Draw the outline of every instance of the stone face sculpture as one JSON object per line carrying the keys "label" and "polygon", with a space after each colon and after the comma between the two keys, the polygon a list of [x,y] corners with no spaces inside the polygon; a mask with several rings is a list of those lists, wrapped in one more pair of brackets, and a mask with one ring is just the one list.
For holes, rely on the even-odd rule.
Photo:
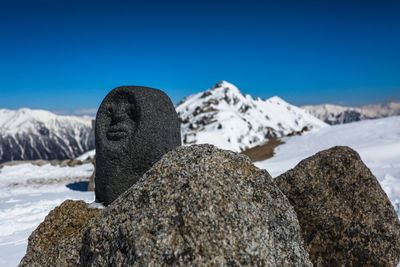
{"label": "stone face sculpture", "polygon": [[107,95],[101,104],[96,117],[95,135],[96,155],[96,171],[95,188],[96,200],[105,205],[109,204],[130,187],[157,161],[167,152],[181,145],[180,126],[174,106],[168,96],[160,90],[141,86],[122,86],[114,89]]}

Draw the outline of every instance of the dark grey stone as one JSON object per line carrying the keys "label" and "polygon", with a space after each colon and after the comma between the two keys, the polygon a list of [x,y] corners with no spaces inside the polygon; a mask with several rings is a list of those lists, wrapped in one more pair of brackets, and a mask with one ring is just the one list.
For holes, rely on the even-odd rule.
{"label": "dark grey stone", "polygon": [[97,201],[108,205],[131,186],[157,161],[167,152],[181,145],[180,126],[174,106],[168,96],[160,90],[141,86],[123,86],[113,89],[103,100],[97,113],[95,132],[96,158],[96,168],[95,191]]}

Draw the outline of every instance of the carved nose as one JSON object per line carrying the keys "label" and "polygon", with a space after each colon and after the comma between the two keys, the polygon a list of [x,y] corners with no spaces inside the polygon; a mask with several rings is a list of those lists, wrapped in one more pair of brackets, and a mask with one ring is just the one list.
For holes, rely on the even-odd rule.
{"label": "carved nose", "polygon": [[116,111],[112,112],[111,116],[112,120],[112,122],[117,123],[124,121],[128,119],[129,119],[129,117],[127,113],[122,110],[114,110]]}

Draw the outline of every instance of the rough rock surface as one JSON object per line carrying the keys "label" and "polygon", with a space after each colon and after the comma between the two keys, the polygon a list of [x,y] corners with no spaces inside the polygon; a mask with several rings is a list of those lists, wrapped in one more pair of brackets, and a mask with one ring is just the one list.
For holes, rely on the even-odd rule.
{"label": "rough rock surface", "polygon": [[90,177],[89,180],[87,190],[88,191],[94,192],[95,190],[95,170]]}
{"label": "rough rock surface", "polygon": [[71,160],[68,164],[68,166],[73,167],[77,166],[78,165],[82,165],[82,161],[78,160],[74,159],[76,160]]}
{"label": "rough rock surface", "polygon": [[62,161],[56,160],[51,160],[50,163],[52,166],[59,166],[61,162]]}
{"label": "rough rock surface", "polygon": [[71,161],[72,160],[67,159],[60,162],[60,167],[67,167],[68,165]]}
{"label": "rough rock surface", "polygon": [[42,166],[48,164],[49,162],[45,160],[36,160],[32,162],[32,164],[38,166]]}
{"label": "rough rock surface", "polygon": [[31,235],[29,238],[28,246],[26,254],[22,260],[19,266],[72,266],[78,264],[79,258],[79,251],[82,245],[80,241],[86,228],[83,228],[91,218],[99,215],[102,211],[98,209],[89,209],[84,201],[77,201],[67,200],[50,212],[45,219]]}
{"label": "rough rock surface", "polygon": [[108,205],[140,179],[147,170],[166,153],[181,144],[180,126],[177,114],[171,101],[167,95],[160,90],[146,87],[134,86],[122,86],[114,89],[105,97],[97,113],[95,131],[96,161],[97,161],[95,185],[96,200]]}
{"label": "rough rock surface", "polygon": [[80,266],[177,265],[253,265],[276,266],[312,266],[304,249],[296,214],[286,198],[272,181],[268,173],[255,167],[246,156],[218,149],[210,145],[198,145],[189,147],[181,147],[168,153],[158,162],[135,184],[108,207],[100,219],[91,221],[82,241],[83,245],[80,255]]}
{"label": "rough rock surface", "polygon": [[295,168],[281,175],[274,180],[281,190],[288,198],[294,207],[298,216],[303,237],[312,262],[317,266],[395,266],[400,260],[400,222],[390,201],[369,169],[365,166],[357,152],[347,147],[335,147],[316,154],[300,162]]}

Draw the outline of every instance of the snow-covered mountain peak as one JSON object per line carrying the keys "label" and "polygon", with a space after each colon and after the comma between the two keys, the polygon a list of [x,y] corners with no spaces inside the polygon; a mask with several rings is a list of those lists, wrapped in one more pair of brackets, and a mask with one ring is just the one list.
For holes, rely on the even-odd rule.
{"label": "snow-covered mountain peak", "polygon": [[14,135],[26,132],[30,132],[34,131],[39,126],[46,125],[47,128],[53,129],[57,128],[60,124],[73,127],[75,125],[85,124],[90,127],[92,118],[88,117],[62,116],[57,115],[51,112],[44,110],[35,110],[27,108],[21,108],[14,111],[15,110],[0,109],[0,132],[3,136],[6,135]]}
{"label": "snow-covered mountain peak", "polygon": [[279,105],[289,105],[289,103],[288,103],[281,98],[277,96],[274,96],[269,98],[265,101]]}
{"label": "snow-covered mountain peak", "polygon": [[11,160],[58,159],[73,158],[94,147],[94,137],[91,128],[91,122],[92,118],[88,117],[60,116],[48,111],[42,110],[34,110],[26,108],[21,108],[17,110],[0,109],[0,162]]}
{"label": "snow-covered mountain peak", "polygon": [[246,98],[238,88],[234,85],[226,81],[221,81],[209,89],[203,92],[201,96],[203,98],[224,100],[226,103],[235,105],[239,102],[245,100]]}
{"label": "snow-covered mountain peak", "polygon": [[235,151],[241,151],[246,149],[266,142],[268,138],[279,137],[293,132],[300,131],[305,128],[309,129],[325,127],[326,124],[299,108],[289,104],[280,98],[276,96],[266,100],[258,98],[254,99],[249,95],[243,95],[241,91],[234,85],[225,81],[221,81],[214,86],[207,90],[190,96],[182,100],[176,107],[179,116],[181,121],[183,142],[184,144],[205,143],[211,143],[225,149],[229,149]]}
{"label": "snow-covered mountain peak", "polygon": [[212,87],[209,89],[205,91],[212,91],[221,93],[226,94],[228,93],[232,95],[242,95],[241,91],[234,85],[224,80],[222,80]]}

